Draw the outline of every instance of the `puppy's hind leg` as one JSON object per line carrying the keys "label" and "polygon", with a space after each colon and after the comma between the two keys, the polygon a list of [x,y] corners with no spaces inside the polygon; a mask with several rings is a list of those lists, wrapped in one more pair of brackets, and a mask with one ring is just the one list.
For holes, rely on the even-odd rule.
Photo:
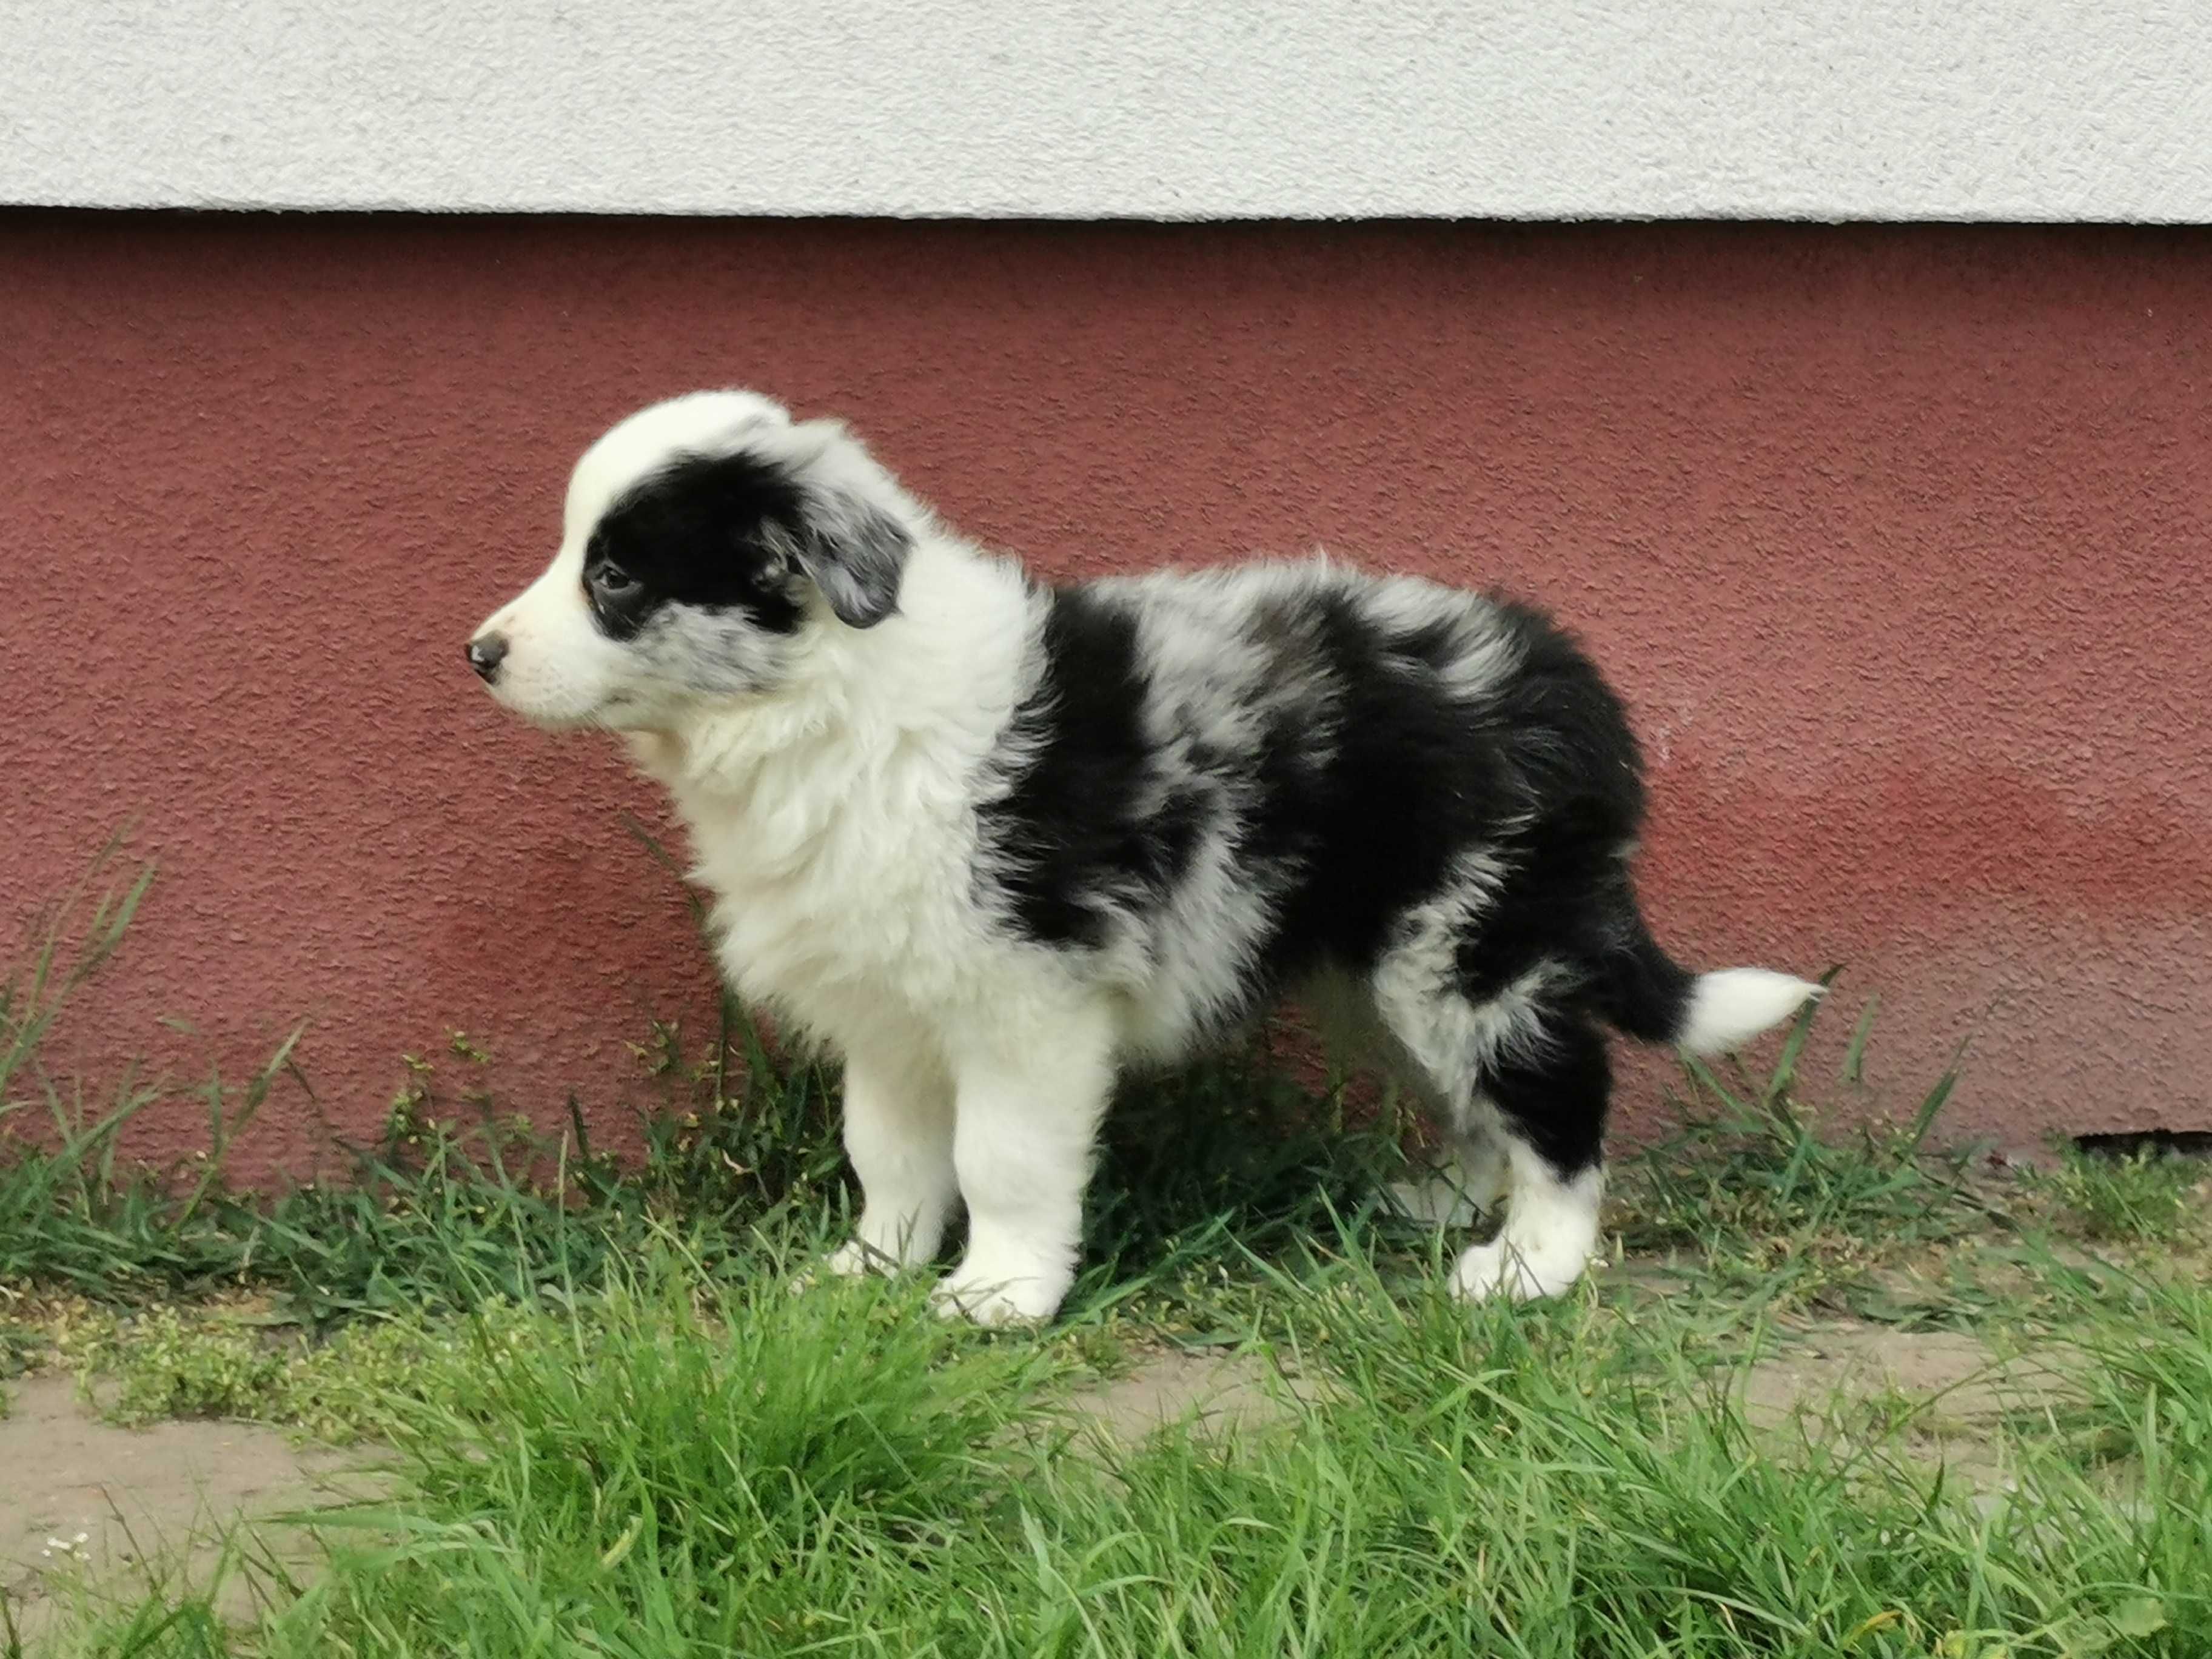
{"label": "puppy's hind leg", "polygon": [[1574,1282],[1597,1247],[1601,1142],[1611,1079],[1602,1036],[1559,994],[1564,977],[1554,964],[1539,962],[1480,1001],[1467,994],[1449,957],[1417,933],[1376,975],[1376,1006],[1401,1044],[1429,1073],[1474,1203],[1504,1198],[1504,1220],[1495,1240],[1468,1249],[1454,1270],[1453,1286],[1463,1297],[1557,1295]]}
{"label": "puppy's hind leg", "polygon": [[[1334,1066],[1374,1067],[1422,1104],[1431,1121],[1442,1125],[1447,1139],[1441,1159],[1431,1160],[1423,1178],[1392,1183],[1388,1194],[1390,1206],[1404,1218],[1445,1228],[1471,1226],[1478,1216],[1492,1212],[1504,1195],[1509,1177],[1504,1144],[1494,1130],[1495,1113],[1486,1102],[1455,1103],[1449,1092],[1465,1084],[1456,1067],[1423,1060],[1381,1011],[1376,988],[1333,975],[1317,977],[1299,988],[1299,997]],[[1436,1047],[1427,1022],[1415,1015],[1401,1020],[1408,1033]],[[1401,996],[1401,1015],[1408,983],[1402,973],[1387,981]]]}
{"label": "puppy's hind leg", "polygon": [[1471,1109],[1445,1108],[1447,1146],[1445,1158],[1422,1180],[1394,1184],[1390,1194],[1393,1206],[1407,1218],[1448,1228],[1472,1226],[1479,1217],[1492,1213],[1508,1194],[1510,1174],[1504,1140],[1494,1129],[1495,1110],[1489,1102],[1476,1098]]}
{"label": "puppy's hind leg", "polygon": [[1499,1056],[1490,1066],[1485,1092],[1495,1103],[1511,1179],[1503,1224],[1495,1240],[1468,1249],[1452,1276],[1454,1291],[1471,1299],[1500,1296],[1516,1299],[1559,1295],[1574,1284],[1598,1249],[1602,1188],[1601,1137],[1610,1086],[1610,1066],[1602,1036],[1572,1012],[1562,1012],[1537,1045]]}

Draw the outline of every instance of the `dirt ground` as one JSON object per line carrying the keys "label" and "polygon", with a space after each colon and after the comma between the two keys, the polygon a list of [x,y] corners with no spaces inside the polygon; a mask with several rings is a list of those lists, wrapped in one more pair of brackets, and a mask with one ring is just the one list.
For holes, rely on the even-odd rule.
{"label": "dirt ground", "polygon": [[[228,1421],[172,1421],[136,1430],[106,1425],[78,1399],[70,1379],[47,1376],[11,1383],[12,1413],[0,1421],[0,1579],[28,1637],[48,1619],[75,1582],[100,1585],[149,1560],[179,1565],[198,1574],[215,1559],[215,1537],[228,1526],[362,1494],[373,1487],[374,1453],[297,1445],[282,1431]],[[1918,1437],[1929,1454],[1965,1470],[1983,1463],[1975,1424],[2050,1392],[2057,1381],[2044,1371],[1996,1364],[1983,1344],[1966,1334],[1838,1322],[1810,1328],[1745,1376],[1744,1404],[1753,1423],[1778,1430],[1796,1420],[1801,1407],[1825,1409],[1839,1398],[1879,1409],[1887,1402],[1927,1402]],[[1222,1428],[1257,1426],[1279,1411],[1261,1360],[1210,1352],[1160,1351],[1144,1356],[1127,1374],[1080,1395],[1075,1403],[1115,1437],[1132,1440],[1188,1417]],[[283,1528],[264,1535],[281,1543]]]}
{"label": "dirt ground", "polygon": [[[0,1421],[0,1577],[25,1638],[34,1636],[74,1583],[112,1583],[143,1562],[180,1565],[198,1578],[213,1564],[221,1533],[235,1523],[363,1494],[362,1453],[295,1445],[281,1430],[227,1421],[172,1421],[132,1430],[105,1425],[77,1399],[73,1379],[48,1375],[9,1383],[9,1414]],[[283,1529],[272,1529],[269,1542],[283,1544]]]}

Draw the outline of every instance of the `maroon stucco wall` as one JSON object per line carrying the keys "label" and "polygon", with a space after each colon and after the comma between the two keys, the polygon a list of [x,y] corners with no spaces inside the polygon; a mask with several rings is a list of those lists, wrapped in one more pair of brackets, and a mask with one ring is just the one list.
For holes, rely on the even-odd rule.
{"label": "maroon stucco wall", "polygon": [[[463,635],[549,556],[566,471],[580,445],[633,405],[680,388],[735,381],[851,418],[955,523],[1066,574],[1320,542],[1369,562],[1517,587],[1560,607],[1609,666],[1641,720],[1656,781],[1644,885],[1663,935],[1697,961],[1849,969],[1826,1066],[1865,993],[1883,996],[1869,1073],[1905,1095],[1966,1036],[1978,1046],[1952,1127],[2023,1143],[2045,1132],[2212,1125],[2212,789],[2200,710],[2210,669],[2212,244],[2194,232],[1825,228],[1084,228],[21,216],[0,218],[0,442],[8,545],[0,620],[0,913],[27,912],[127,814],[163,872],[125,958],[80,1012],[75,1064],[111,1070],[133,1054],[242,1072],[295,1019],[313,1021],[299,1056],[331,1123],[365,1132],[399,1081],[398,1057],[460,1027],[490,1044],[503,1098],[547,1121],[572,1087],[599,1109],[637,1089],[629,1048],[650,1016],[699,1006],[705,970],[676,895],[617,820],[659,809],[598,739],[540,738],[499,714],[461,664]],[[306,1167],[319,1133],[296,1092],[283,1097],[245,1165]],[[1624,1102],[1632,1125],[1654,1123],[1656,1071],[1641,1070]],[[181,1108],[161,1127],[177,1146],[203,1132]]]}

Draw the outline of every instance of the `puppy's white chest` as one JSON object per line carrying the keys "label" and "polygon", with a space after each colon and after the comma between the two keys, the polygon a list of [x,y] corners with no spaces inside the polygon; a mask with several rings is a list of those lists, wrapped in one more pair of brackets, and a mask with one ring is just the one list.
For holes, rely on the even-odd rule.
{"label": "puppy's white chest", "polygon": [[731,982],[746,1000],[775,1007],[833,1041],[845,1040],[856,1026],[904,1018],[957,994],[957,981],[980,940],[963,824],[957,817],[918,810],[908,790],[872,787],[848,775],[830,791],[814,780],[778,797],[761,790],[743,809],[687,803],[698,878],[712,891],[718,956]]}

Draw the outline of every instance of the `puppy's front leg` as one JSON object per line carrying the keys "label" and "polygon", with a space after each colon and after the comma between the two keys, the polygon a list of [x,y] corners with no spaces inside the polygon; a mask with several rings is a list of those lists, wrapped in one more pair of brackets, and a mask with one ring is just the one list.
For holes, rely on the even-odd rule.
{"label": "puppy's front leg", "polygon": [[1037,1031],[1018,1054],[999,1042],[956,1054],[955,1167],[969,1220],[966,1255],[936,1293],[941,1312],[964,1314],[985,1325],[1049,1318],[1073,1283],[1079,1244],[1083,1194],[1091,1171],[1096,1133],[1110,1094],[1114,1075],[1110,1019],[1102,1008]]}
{"label": "puppy's front leg", "polygon": [[854,1238],[831,1255],[827,1265],[833,1273],[846,1274],[921,1266],[936,1255],[957,1194],[952,1155],[953,1102],[951,1084],[934,1066],[911,1054],[895,1059],[854,1051],[848,1055],[843,1087],[843,1137],[862,1194],[863,1206]]}

